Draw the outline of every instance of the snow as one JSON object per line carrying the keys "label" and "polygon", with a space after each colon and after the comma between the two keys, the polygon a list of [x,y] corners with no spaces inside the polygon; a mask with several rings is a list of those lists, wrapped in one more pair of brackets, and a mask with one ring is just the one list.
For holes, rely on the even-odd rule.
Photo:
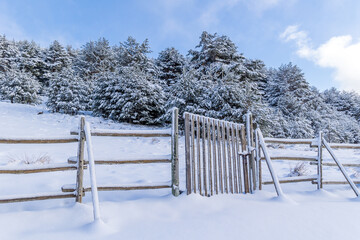
{"label": "snow", "polygon": [[[99,192],[99,198],[102,222],[93,222],[93,214],[91,193],[87,193],[82,204],[76,204],[74,199],[63,199],[4,204],[0,204],[0,227],[2,240],[67,239],[168,239],[267,239],[271,240],[306,239],[337,239],[358,240],[360,233],[357,212],[360,212],[360,205],[349,185],[325,185],[323,190],[316,190],[316,186],[307,181],[303,183],[280,184],[282,189],[287,198],[277,198],[273,185],[263,186],[263,191],[257,191],[253,194],[227,194],[210,197],[204,197],[194,194],[188,196],[184,193],[176,198],[171,195],[171,189]],[[43,106],[30,106],[0,102],[0,137],[7,138],[26,136],[40,138],[68,135],[70,130],[77,127],[80,116],[73,116],[49,113]],[[4,167],[13,167],[29,165],[42,166],[64,163],[70,156],[76,155],[78,143],[64,144],[0,144],[0,164]],[[133,158],[147,156],[166,155],[170,153],[170,137],[148,138],[137,138],[92,137],[94,155],[94,159],[104,159]],[[0,196],[51,193],[60,192],[62,186],[76,183],[76,171],[17,175],[9,174],[0,174]],[[101,165],[96,166],[97,185],[141,185],[168,182],[171,178],[169,163],[156,164],[107,166]],[[268,149],[270,155],[303,156],[316,157],[318,150],[307,145],[288,146],[272,144]],[[148,127],[117,123],[99,118],[86,116],[87,121],[95,128],[151,130]],[[340,162],[360,162],[360,150],[354,149],[333,150]],[[273,166],[279,178],[286,177],[298,161],[273,161]],[[184,137],[179,137],[180,189],[185,191]],[[344,178],[338,168],[323,166],[324,178],[329,179]],[[346,168],[350,177],[355,180],[359,175],[359,168]],[[41,163],[36,161],[38,154],[47,154],[50,158],[49,162]],[[266,164],[262,165],[264,181],[270,180],[270,176]],[[89,171],[85,170],[84,185],[89,186]],[[333,161],[330,155],[324,149],[324,162]],[[316,166],[308,165],[310,176],[316,174]],[[31,159],[26,164],[23,160],[24,155]]]}

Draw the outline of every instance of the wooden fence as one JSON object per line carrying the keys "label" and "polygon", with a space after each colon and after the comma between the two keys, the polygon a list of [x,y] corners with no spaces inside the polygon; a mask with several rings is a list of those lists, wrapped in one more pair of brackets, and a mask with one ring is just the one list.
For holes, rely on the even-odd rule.
{"label": "wooden fence", "polygon": [[[318,189],[322,189],[324,184],[349,184],[356,195],[359,196],[360,193],[355,184],[360,184],[360,181],[353,181],[346,172],[345,167],[360,167],[360,164],[356,163],[341,163],[334,153],[333,149],[360,149],[360,144],[348,144],[332,143],[328,143],[325,139],[321,131],[316,139],[294,139],[272,138],[265,138],[263,143],[270,144],[280,144],[295,145],[304,144],[317,149],[317,153],[316,156],[309,157],[299,156],[268,156],[271,161],[281,160],[294,161],[302,161],[309,162],[310,165],[317,165],[317,174],[309,176],[287,177],[278,179],[278,183],[310,182],[313,184],[316,184]],[[346,181],[338,181],[328,180],[324,181],[323,166],[337,166],[345,178]],[[276,184],[276,179],[271,181],[262,182],[262,173],[260,169],[259,176],[259,188],[261,191],[262,185],[270,184]],[[323,149],[327,150],[334,161],[334,163],[330,162],[323,162]],[[260,153],[257,156],[257,161],[262,162],[260,161],[267,160],[265,155],[263,158]]]}
{"label": "wooden fence", "polygon": [[248,193],[252,191],[252,186],[256,186],[253,180],[253,177],[255,172],[253,152],[246,137],[246,130],[244,125],[226,121],[210,118],[204,116],[188,113],[184,113],[185,123],[185,148],[186,170],[186,182],[187,194],[196,193],[206,196],[222,193]]}
{"label": "wooden fence", "polygon": [[[76,184],[64,185],[59,193],[44,193],[12,196],[0,197],[0,203],[20,202],[38,200],[69,198],[75,198],[77,202],[81,203],[85,192],[93,190],[90,186],[83,187],[83,182],[84,170],[86,170],[89,162],[84,160],[85,152],[85,144],[87,144],[89,154],[89,142],[90,134],[86,140],[85,127],[87,124],[84,117],[81,117],[78,131],[72,131],[70,136],[66,137],[50,138],[0,138],[0,144],[46,144],[69,143],[78,142],[78,147],[77,156],[69,158],[67,163],[51,164],[44,166],[27,166],[5,167],[0,167],[0,174],[28,174],[61,171],[77,171]],[[171,154],[164,156],[160,156],[147,158],[108,160],[95,160],[94,164],[105,164],[109,165],[163,163],[171,163],[171,169],[172,177],[171,184],[168,183],[159,185],[135,186],[98,186],[97,190],[101,191],[124,190],[142,190],[151,189],[172,188],[172,194],[177,197],[180,193],[179,189],[178,136],[178,109],[173,108],[172,128],[164,130],[98,130],[90,132],[92,136],[134,137],[171,137]]]}
{"label": "wooden fence", "polygon": [[[172,111],[172,125],[171,129],[159,130],[105,130],[99,129],[91,131],[91,136],[100,136],[123,137],[171,137],[171,154],[163,156],[163,155],[148,157],[142,158],[144,157],[121,159],[113,159],[109,160],[103,159],[94,159],[95,164],[110,165],[137,164],[164,163],[171,163],[171,176],[172,174],[171,184],[167,183],[164,183],[156,185],[138,185],[126,186],[122,185],[100,186],[97,187],[98,191],[134,190],[143,190],[154,189],[171,188],[173,196],[177,196],[180,194],[179,185],[179,168],[178,131],[178,109],[174,108]],[[92,191],[90,186],[83,187],[83,180],[78,180],[77,185],[66,185],[62,187],[62,192],[79,192],[83,194],[88,191]],[[67,160],[71,164],[77,164],[80,170],[78,174],[80,179],[83,174],[82,166],[85,166],[89,163],[82,158],[76,157],[72,157]],[[71,134],[78,136],[79,132],[72,131]],[[79,148],[81,153],[84,151],[83,147]],[[80,133],[84,131],[83,128],[80,128]],[[78,154],[83,156],[83,153]]]}
{"label": "wooden fence", "polygon": [[[77,171],[78,167],[74,164],[62,163],[57,164],[51,164],[44,166],[27,166],[5,167],[0,167],[0,174],[30,174],[47,172],[64,171]],[[59,192],[57,193],[47,193],[31,194],[11,196],[4,197],[0,197],[0,203],[5,203],[18,202],[40,200],[54,199],[71,198],[76,198],[77,196],[76,192],[70,193],[65,193]],[[39,139],[31,138],[1,138],[0,143],[5,144],[50,144],[67,143],[78,142],[78,137],[68,136],[70,137],[52,138],[37,138]]]}

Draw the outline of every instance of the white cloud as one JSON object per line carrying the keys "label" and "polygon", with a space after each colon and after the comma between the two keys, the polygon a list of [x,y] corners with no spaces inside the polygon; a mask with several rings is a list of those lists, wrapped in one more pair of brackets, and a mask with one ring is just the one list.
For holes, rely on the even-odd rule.
{"label": "white cloud", "polygon": [[236,5],[241,0],[217,0],[210,3],[205,9],[200,16],[199,21],[202,26],[207,27],[208,27],[219,22],[218,17],[219,19],[219,13],[223,11],[225,9],[230,9]]}
{"label": "white cloud", "polygon": [[360,40],[353,41],[353,37],[349,35],[332,37],[327,41],[316,48],[311,46],[311,41],[306,32],[299,30],[298,26],[289,26],[280,36],[280,38],[286,41],[294,41],[297,46],[297,54],[298,56],[309,60],[322,67],[331,68],[335,70],[334,76],[334,80],[340,84],[341,89],[348,90],[354,90],[360,93],[360,69],[359,65],[360,61]]}

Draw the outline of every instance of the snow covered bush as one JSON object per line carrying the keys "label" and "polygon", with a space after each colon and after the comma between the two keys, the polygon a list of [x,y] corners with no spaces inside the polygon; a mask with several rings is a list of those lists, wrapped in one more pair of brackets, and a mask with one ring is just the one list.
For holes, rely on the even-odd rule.
{"label": "snow covered bush", "polygon": [[290,177],[303,176],[307,175],[307,174],[309,171],[308,166],[307,164],[303,162],[304,163],[299,163],[295,165],[296,166],[292,168],[291,167],[290,172],[288,176]]}
{"label": "snow covered bush", "polygon": [[51,76],[53,76],[50,81],[49,91],[48,96],[48,100],[46,104],[53,112],[58,112],[70,114],[75,114],[79,111],[85,109],[88,103],[90,94],[89,85],[84,83],[80,77],[76,74],[75,74],[73,70],[69,68],[64,68],[60,73],[56,73]]}
{"label": "snow covered bush", "polygon": [[11,65],[13,66],[4,73],[0,74],[0,95],[1,99],[6,100],[10,100],[11,103],[37,104],[41,101],[40,97],[38,94],[40,88],[40,84],[38,82],[31,74],[26,72],[22,70],[17,69],[15,65]]}
{"label": "snow covered bush", "polygon": [[164,107],[165,97],[161,87],[157,84],[155,82],[152,75],[134,67],[123,67],[119,69],[117,74],[113,73],[105,74],[97,80],[97,84],[93,96],[93,105],[95,113],[114,120],[121,121],[125,121],[130,123],[151,124],[159,124],[159,117],[164,113]]}

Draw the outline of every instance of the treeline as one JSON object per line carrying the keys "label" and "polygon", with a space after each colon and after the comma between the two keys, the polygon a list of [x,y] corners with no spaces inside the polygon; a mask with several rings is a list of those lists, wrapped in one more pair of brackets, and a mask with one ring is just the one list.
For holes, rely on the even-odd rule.
{"label": "treeline", "polygon": [[291,63],[283,65],[276,69],[266,67],[261,60],[247,58],[240,53],[235,45],[228,37],[203,32],[198,45],[183,57],[175,48],[167,48],[159,53],[155,60],[147,55],[151,52],[147,39],[141,43],[131,37],[115,46],[110,46],[109,42],[104,38],[86,43],[79,49],[75,49],[70,46],[63,47],[58,41],[54,41],[48,48],[42,49],[35,42],[23,41],[16,42],[8,40],[5,36],[0,36],[0,98],[14,103],[39,104],[42,96],[47,96],[47,105],[51,111],[77,115],[78,111],[91,110],[93,114],[118,121],[145,124],[167,124],[170,120],[170,109],[177,106],[180,110],[180,115],[185,111],[237,122],[243,122],[245,113],[251,111],[255,117],[257,123],[268,136],[300,138],[314,137],[321,129],[331,141],[344,142],[360,142],[360,96],[354,92],[341,92],[333,88],[322,93],[308,84],[300,68]]}

